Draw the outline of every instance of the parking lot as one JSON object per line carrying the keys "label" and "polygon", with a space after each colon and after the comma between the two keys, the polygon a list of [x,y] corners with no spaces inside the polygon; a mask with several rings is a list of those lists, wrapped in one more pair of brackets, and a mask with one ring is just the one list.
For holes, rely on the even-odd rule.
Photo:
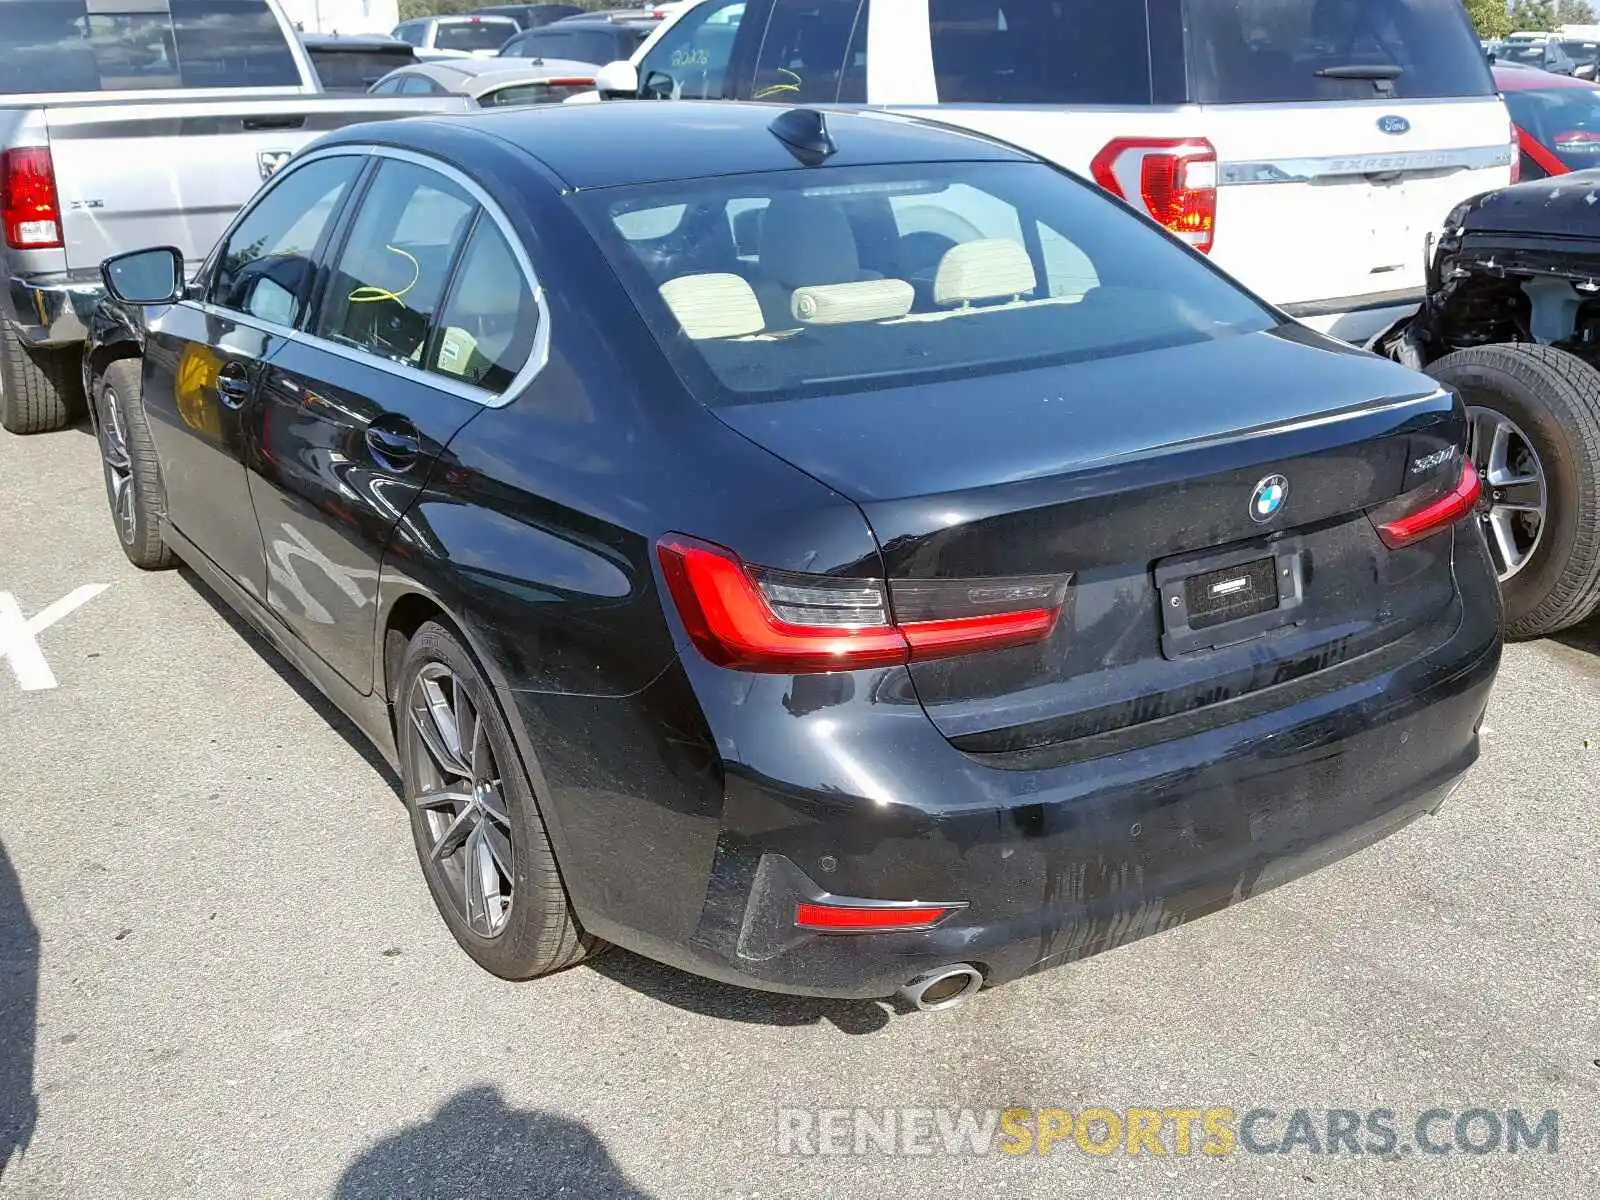
{"label": "parking lot", "polygon": [[[0,690],[0,1110],[21,1116],[36,1092],[37,1120],[0,1184],[4,1196],[767,1196],[1000,1195],[1569,1197],[1595,1194],[1600,1148],[1600,931],[1594,869],[1600,850],[1600,628],[1509,650],[1486,727],[1483,760],[1440,814],[1333,868],[1195,925],[992,992],[948,1015],[898,1014],[887,1004],[795,1000],[713,985],[618,951],[539,983],[507,985],[479,971],[454,945],[427,898],[393,781],[344,724],[185,572],[146,576],[127,566],[109,530],[93,437],[83,427],[39,438],[0,437],[0,622],[12,596],[40,654],[19,653],[14,615]],[[1066,1138],[1048,1155],[780,1155],[780,1108],[1124,1108],[1138,1107],[1395,1110],[1403,1144],[1390,1154],[1087,1155]],[[1420,1154],[1404,1142],[1413,1116],[1431,1108],[1559,1111],[1558,1151]]]}

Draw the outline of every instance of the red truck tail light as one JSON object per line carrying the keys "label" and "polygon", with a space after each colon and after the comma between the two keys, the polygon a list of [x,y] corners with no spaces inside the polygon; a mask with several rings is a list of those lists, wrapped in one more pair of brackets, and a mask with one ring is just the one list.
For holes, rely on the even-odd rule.
{"label": "red truck tail light", "polygon": [[1217,205],[1218,161],[1214,147],[1206,139],[1152,139],[1124,138],[1109,142],[1091,162],[1092,177],[1100,186],[1139,207],[1170,232],[1202,252],[1208,252],[1214,243]]}
{"label": "red truck tail light", "polygon": [[1042,641],[1053,633],[1071,576],[1026,577],[967,580],[891,581],[782,572],[746,564],[726,548],[680,535],[670,535],[658,542],[658,556],[669,591],[691,639],[708,660],[731,669],[786,674],[850,670],[902,664]]}
{"label": "red truck tail light", "polygon": [[1450,489],[1442,494],[1431,486],[1403,496],[1375,510],[1370,514],[1381,541],[1391,549],[1399,549],[1444,531],[1472,512],[1481,495],[1481,483],[1477,470],[1470,459],[1463,457],[1458,479]]}
{"label": "red truck tail light", "polygon": [[3,214],[4,234],[7,245],[14,249],[46,249],[63,247],[59,206],[50,150],[42,147],[21,147],[0,152],[0,210]]}

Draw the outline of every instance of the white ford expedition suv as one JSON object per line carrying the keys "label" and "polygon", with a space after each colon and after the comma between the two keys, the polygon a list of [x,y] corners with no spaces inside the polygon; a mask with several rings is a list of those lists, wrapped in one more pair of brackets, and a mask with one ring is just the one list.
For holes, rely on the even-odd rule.
{"label": "white ford expedition suv", "polygon": [[1460,0],[702,0],[661,27],[629,62],[609,64],[596,78],[603,97],[753,99],[815,105],[868,104],[933,118],[1012,141],[1099,182],[1205,253],[1255,292],[1307,323],[1363,345],[1412,312],[1422,295],[1428,238],[1460,201],[1511,181],[1511,126]]}

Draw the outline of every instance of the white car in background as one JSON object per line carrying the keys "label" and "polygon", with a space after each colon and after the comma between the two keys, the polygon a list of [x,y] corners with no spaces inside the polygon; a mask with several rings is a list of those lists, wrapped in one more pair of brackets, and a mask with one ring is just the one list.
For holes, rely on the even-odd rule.
{"label": "white car in background", "polygon": [[1011,141],[1103,184],[1294,317],[1357,344],[1368,344],[1412,312],[1423,295],[1429,241],[1458,202],[1512,181],[1512,127],[1460,0],[1023,0],[701,0],[667,19],[627,62],[609,64],[595,76],[601,98],[753,99],[809,105],[868,104],[933,118]]}
{"label": "white car in background", "polygon": [[413,46],[419,60],[474,57],[485,58],[496,56],[501,46],[521,31],[521,26],[511,18],[468,14],[415,19],[403,22],[392,30],[392,36]]}

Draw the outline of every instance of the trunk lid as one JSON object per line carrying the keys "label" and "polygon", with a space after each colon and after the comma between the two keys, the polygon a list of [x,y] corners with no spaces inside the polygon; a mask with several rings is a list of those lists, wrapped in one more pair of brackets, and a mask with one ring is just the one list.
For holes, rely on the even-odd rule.
{"label": "trunk lid", "polygon": [[[1344,663],[1420,630],[1454,601],[1448,537],[1394,552],[1386,551],[1364,511],[1416,486],[1415,462],[1461,441],[1464,430],[1454,399],[1405,369],[1292,328],[1073,366],[942,385],[718,409],[724,422],[858,502],[875,531],[891,581],[1073,573],[1063,617],[1047,642],[912,665],[916,693],[933,722],[963,750],[1000,753],[1095,742]],[[1260,485],[1276,475],[1288,482],[1280,512],[1261,522],[1250,511]],[[1266,589],[1272,609],[1230,607]],[[1185,606],[1181,620],[1166,610],[1175,594]]]}

